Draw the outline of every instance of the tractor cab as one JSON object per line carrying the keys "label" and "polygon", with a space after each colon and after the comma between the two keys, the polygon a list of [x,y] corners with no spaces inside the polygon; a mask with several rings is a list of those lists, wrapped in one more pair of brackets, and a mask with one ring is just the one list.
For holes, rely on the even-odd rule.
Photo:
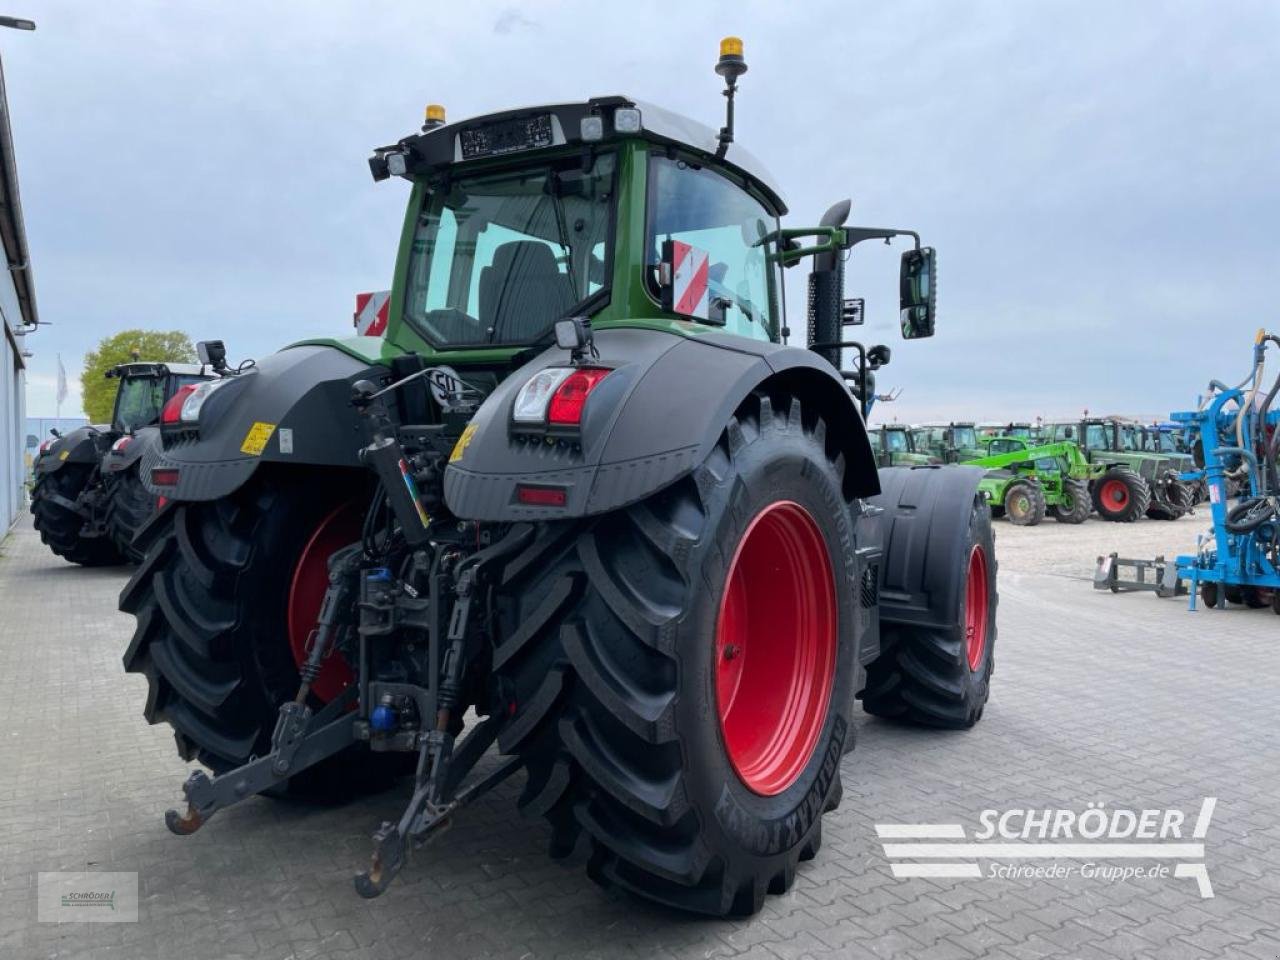
{"label": "tractor cab", "polygon": [[211,374],[200,364],[135,362],[116,365],[106,372],[106,377],[120,380],[115,399],[111,427],[113,434],[131,434],[143,427],[158,423],[165,404],[185,386],[193,386],[209,379]]}
{"label": "tractor cab", "polygon": [[[740,45],[729,38],[715,70],[727,81],[728,117],[719,131],[650,103],[621,95],[500,112],[449,124],[442,106],[431,105],[422,131],[375,151],[369,162],[375,181],[400,176],[412,185],[384,340],[322,341],[370,360],[398,351],[472,367],[468,380],[486,394],[514,367],[557,342],[556,324],[571,319],[593,333],[623,327],[652,329],[690,337],[736,336],[777,344],[789,341],[783,273],[810,257],[808,345],[838,369],[867,415],[874,398],[874,370],[888,362],[889,348],[844,339],[843,329],[862,322],[861,302],[842,298],[844,263],[853,245],[905,235],[915,241],[901,261],[899,323],[905,339],[933,336],[935,307],[934,254],[914,231],[846,226],[850,202],[835,203],[816,227],[784,228],[785,201],[771,174],[733,138],[733,102],[737,78],[747,71]],[[843,370],[844,350],[854,351],[855,363]]]}
{"label": "tractor cab", "polygon": [[955,463],[978,458],[986,455],[973,422],[949,422],[920,425],[912,430],[912,439],[917,451],[929,454],[946,463]]}
{"label": "tractor cab", "polygon": [[940,458],[918,450],[910,429],[904,425],[887,425],[874,428],[868,432],[876,455],[877,464],[881,467],[898,466],[914,466],[942,463]]}

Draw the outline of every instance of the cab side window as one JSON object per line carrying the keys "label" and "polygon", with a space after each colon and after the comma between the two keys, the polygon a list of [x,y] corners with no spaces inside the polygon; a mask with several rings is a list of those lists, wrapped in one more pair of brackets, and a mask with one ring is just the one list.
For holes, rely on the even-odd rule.
{"label": "cab side window", "polygon": [[679,159],[658,156],[650,159],[648,184],[647,263],[654,268],[660,262],[663,244],[667,239],[686,243],[707,255],[708,265],[706,281],[713,319],[723,316],[725,329],[734,334],[768,340],[777,322],[776,266],[770,257],[774,244],[763,239],[777,228],[777,220],[742,187],[720,174]]}

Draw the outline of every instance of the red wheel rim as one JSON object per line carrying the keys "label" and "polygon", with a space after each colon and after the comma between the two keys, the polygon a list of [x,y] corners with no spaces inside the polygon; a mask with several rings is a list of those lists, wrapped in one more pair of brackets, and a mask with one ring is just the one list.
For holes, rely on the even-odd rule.
{"label": "red wheel rim", "polygon": [[[300,667],[305,661],[309,644],[328,583],[328,559],[335,551],[356,541],[360,538],[361,518],[360,510],[354,504],[343,504],[331,512],[318,524],[304,547],[294,570],[288,599],[287,622],[289,642],[295,663]],[[324,662],[311,690],[320,701],[327,702],[339,695],[355,679],[352,670],[340,654],[333,652]]]}
{"label": "red wheel rim", "polygon": [[756,794],[773,797],[797,781],[817,747],[830,702],[835,671],[838,626],[833,572],[825,542],[813,516],[796,502],[778,501],[766,507],[753,518],[737,547],[729,567],[718,617],[715,648],[717,705],[721,732],[727,755],[742,782]]}
{"label": "red wheel rim", "polygon": [[975,545],[970,552],[966,582],[966,649],[968,665],[971,671],[977,671],[982,663],[986,646],[989,608],[988,591],[988,572],[985,552],[980,545]]}
{"label": "red wheel rim", "polygon": [[1127,485],[1121,481],[1112,479],[1104,482],[1099,500],[1118,511],[1127,507],[1129,503],[1129,491]]}

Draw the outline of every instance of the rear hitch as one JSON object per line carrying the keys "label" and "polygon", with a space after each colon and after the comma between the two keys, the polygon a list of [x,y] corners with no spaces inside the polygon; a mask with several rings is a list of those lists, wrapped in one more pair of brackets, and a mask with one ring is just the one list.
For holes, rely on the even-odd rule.
{"label": "rear hitch", "polygon": [[458,780],[469,772],[496,738],[500,721],[495,716],[484,720],[463,739],[456,752],[451,750],[453,737],[446,733],[438,740],[432,737],[438,751],[426,777],[421,776],[430,747],[424,743],[415,790],[399,821],[385,821],[373,835],[374,850],[368,869],[353,878],[355,889],[362,898],[370,899],[381,895],[408,861],[411,850],[421,847],[448,829],[452,815],[515,773],[522,765],[518,758],[508,758],[487,774],[461,790],[456,790]]}
{"label": "rear hitch", "polygon": [[182,785],[188,809],[182,815],[173,809],[166,811],[165,824],[170,831],[180,836],[190,835],[200,829],[217,811],[286,781],[291,776],[338,752],[356,741],[355,720],[348,712],[348,706],[354,701],[357,691],[351,686],[301,726],[290,709],[295,705],[291,701],[282,706],[277,732],[287,728],[289,734],[266,755],[211,779],[202,771],[194,771]]}

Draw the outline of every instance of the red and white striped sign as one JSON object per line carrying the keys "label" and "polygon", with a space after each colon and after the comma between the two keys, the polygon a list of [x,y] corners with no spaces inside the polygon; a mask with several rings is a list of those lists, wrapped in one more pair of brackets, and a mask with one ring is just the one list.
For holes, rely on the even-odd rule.
{"label": "red and white striped sign", "polygon": [[708,277],[709,263],[708,253],[687,243],[675,240],[672,247],[672,298],[674,313],[706,319],[709,315]]}
{"label": "red and white striped sign", "polygon": [[353,319],[357,333],[362,336],[378,337],[384,334],[388,325],[390,291],[356,294],[356,306]]}

